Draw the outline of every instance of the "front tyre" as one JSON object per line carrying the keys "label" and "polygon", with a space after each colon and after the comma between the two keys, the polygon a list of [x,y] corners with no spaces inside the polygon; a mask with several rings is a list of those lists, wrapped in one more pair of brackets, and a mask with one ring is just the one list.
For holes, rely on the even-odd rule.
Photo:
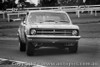
{"label": "front tyre", "polygon": [[27,46],[26,49],[27,47],[26,52],[27,56],[33,56],[35,51],[35,47],[34,44],[30,43],[32,42],[27,42]]}
{"label": "front tyre", "polygon": [[74,43],[74,45],[69,47],[69,53],[77,53],[78,49],[78,42]]}
{"label": "front tyre", "polygon": [[26,44],[21,41],[20,36],[19,38],[19,49],[21,52],[25,52],[26,50]]}

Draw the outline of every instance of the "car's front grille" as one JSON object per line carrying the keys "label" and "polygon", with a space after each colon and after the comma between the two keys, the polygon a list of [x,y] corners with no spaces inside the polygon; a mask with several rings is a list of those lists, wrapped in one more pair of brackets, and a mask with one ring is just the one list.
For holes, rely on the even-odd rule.
{"label": "car's front grille", "polygon": [[72,30],[60,29],[38,29],[37,31],[37,35],[60,35],[71,36],[72,34]]}

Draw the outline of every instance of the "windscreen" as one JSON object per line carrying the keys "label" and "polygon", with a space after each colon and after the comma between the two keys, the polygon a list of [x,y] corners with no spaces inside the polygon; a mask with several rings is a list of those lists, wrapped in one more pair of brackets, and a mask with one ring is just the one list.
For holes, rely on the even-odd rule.
{"label": "windscreen", "polygon": [[67,23],[69,23],[69,20],[66,14],[65,13],[61,13],[49,12],[34,12],[30,14],[28,18],[28,21],[31,23],[42,23],[47,22],[45,23],[52,22],[59,22],[62,23],[60,22],[64,23],[62,22]]}

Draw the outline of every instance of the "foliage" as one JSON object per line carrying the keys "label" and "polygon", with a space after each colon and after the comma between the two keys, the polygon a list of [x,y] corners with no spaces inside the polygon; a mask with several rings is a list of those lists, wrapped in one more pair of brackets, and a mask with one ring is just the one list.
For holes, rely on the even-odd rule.
{"label": "foliage", "polygon": [[25,2],[27,1],[25,0],[19,0],[20,3]]}
{"label": "foliage", "polygon": [[72,5],[76,5],[77,4],[77,0],[59,0],[61,5],[63,6]]}
{"label": "foliage", "polygon": [[15,3],[15,0],[6,0],[6,1],[2,3],[2,1],[0,4],[1,10],[6,10],[8,8],[18,7],[17,6]]}
{"label": "foliage", "polygon": [[[83,3],[84,5],[83,0],[40,0],[40,4],[39,2],[38,6],[46,7],[53,6],[66,6],[71,5],[69,6],[78,5],[83,5]],[[2,0],[0,0],[0,10],[6,10],[8,8],[12,8],[17,7],[17,4],[15,4],[15,0],[4,0],[6,1],[2,3]],[[28,2],[25,1],[27,0],[19,0],[19,3],[23,4],[25,8],[26,7],[34,7],[35,5],[36,4],[31,4]],[[89,5],[93,5],[100,4],[100,0],[86,0],[85,4]]]}
{"label": "foliage", "polygon": [[[83,0],[40,0],[39,6],[55,6],[59,5],[63,6],[67,6],[70,5],[68,6],[77,5],[83,5],[83,3],[84,5]],[[90,5],[100,4],[100,0],[86,0],[85,4]]]}
{"label": "foliage", "polygon": [[23,7],[35,7],[35,4],[32,4],[28,2],[25,1],[27,0],[19,0],[19,3],[21,3]]}
{"label": "foliage", "polygon": [[35,7],[35,4],[32,4],[28,2],[23,3],[25,4],[25,7]]}
{"label": "foliage", "polygon": [[39,6],[47,7],[50,6],[57,6],[58,4],[57,0],[40,0]]}

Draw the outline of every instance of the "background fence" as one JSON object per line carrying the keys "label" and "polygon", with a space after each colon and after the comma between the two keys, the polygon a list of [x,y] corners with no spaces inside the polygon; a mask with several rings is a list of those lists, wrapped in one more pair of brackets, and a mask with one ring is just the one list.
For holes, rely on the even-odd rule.
{"label": "background fence", "polygon": [[8,23],[10,19],[11,14],[12,15],[18,15],[19,18],[19,15],[23,14],[27,14],[25,13],[31,10],[50,10],[63,11],[70,13],[76,13],[76,14],[79,19],[81,13],[86,12],[90,13],[92,15],[93,13],[96,17],[99,10],[100,12],[100,5],[82,5],[80,6],[65,6],[51,7],[40,7],[28,8],[24,8],[19,10],[18,8],[13,9],[12,7],[12,9],[8,9],[5,11],[0,11],[0,14],[3,14],[3,19],[5,19],[5,12],[7,15]]}

